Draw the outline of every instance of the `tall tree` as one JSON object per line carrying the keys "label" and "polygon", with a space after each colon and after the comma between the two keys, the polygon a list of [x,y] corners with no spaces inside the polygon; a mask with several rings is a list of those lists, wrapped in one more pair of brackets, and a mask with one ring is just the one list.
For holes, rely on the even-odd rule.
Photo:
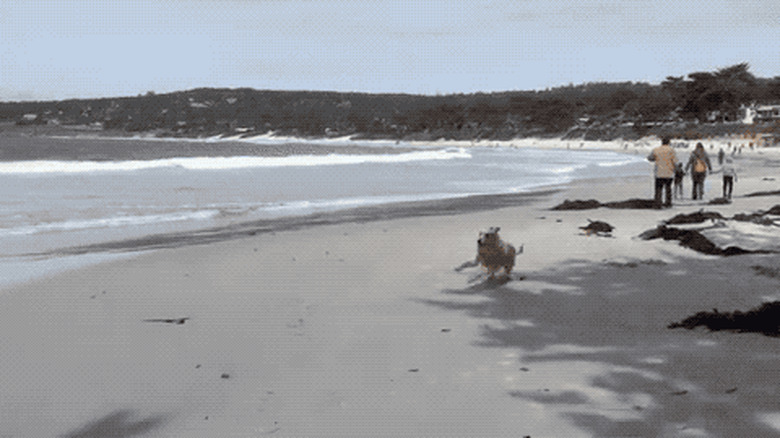
{"label": "tall tree", "polygon": [[721,106],[720,110],[725,113],[736,111],[740,104],[748,102],[756,97],[753,92],[757,83],[756,79],[749,71],[749,63],[742,63],[718,70],[715,74],[722,97]]}

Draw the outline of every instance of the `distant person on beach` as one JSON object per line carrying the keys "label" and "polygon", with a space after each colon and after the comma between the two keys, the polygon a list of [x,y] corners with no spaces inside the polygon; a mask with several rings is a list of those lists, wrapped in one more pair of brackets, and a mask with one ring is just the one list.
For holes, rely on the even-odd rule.
{"label": "distant person on beach", "polygon": [[686,172],[690,168],[692,177],[693,185],[692,200],[699,200],[703,199],[704,189],[704,183],[706,178],[707,172],[712,170],[712,165],[702,143],[698,142],[685,167]]}
{"label": "distant person on beach", "polygon": [[725,154],[725,153],[722,147],[719,151],[718,154],[718,163],[719,165],[723,165]]}
{"label": "distant person on beach", "polygon": [[654,169],[655,181],[655,202],[656,208],[662,208],[662,191],[665,191],[665,207],[671,207],[672,203],[672,182],[675,172],[675,166],[677,162],[676,154],[671,147],[669,138],[662,138],[662,144],[651,151],[647,158],[650,161],[655,163]]}
{"label": "distant person on beach", "polygon": [[723,176],[723,197],[726,198],[731,199],[732,195],[734,182],[738,181],[737,180],[737,175],[736,168],[731,157],[727,157],[725,160],[725,163],[722,168]]}
{"label": "distant person on beach", "polygon": [[683,181],[685,173],[684,167],[681,162],[677,162],[675,166],[674,181],[674,199],[683,199]]}

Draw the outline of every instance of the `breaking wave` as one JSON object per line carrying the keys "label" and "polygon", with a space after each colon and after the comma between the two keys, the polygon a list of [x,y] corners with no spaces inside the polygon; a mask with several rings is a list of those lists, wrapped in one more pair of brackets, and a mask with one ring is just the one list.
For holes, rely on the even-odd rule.
{"label": "breaking wave", "polygon": [[371,163],[402,163],[422,161],[461,159],[471,159],[471,154],[463,148],[450,148],[446,149],[389,154],[359,154],[297,155],[278,157],[244,156],[218,157],[187,157],[150,160],[110,161],[60,161],[48,160],[0,162],[0,174],[78,173],[105,172],[122,172],[166,168],[179,168],[191,170],[219,170],[251,168],[304,167],[338,165],[349,165]]}

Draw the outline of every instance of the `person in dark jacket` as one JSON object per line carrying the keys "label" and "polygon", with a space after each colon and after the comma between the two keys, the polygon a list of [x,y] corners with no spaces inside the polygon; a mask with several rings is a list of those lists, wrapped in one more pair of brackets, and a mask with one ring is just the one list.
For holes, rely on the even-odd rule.
{"label": "person in dark jacket", "polygon": [[679,161],[675,166],[674,180],[673,183],[674,199],[683,199],[683,183],[685,172],[683,164]]}
{"label": "person in dark jacket", "polygon": [[685,168],[686,171],[691,170],[693,185],[692,199],[697,200],[703,199],[704,189],[704,184],[707,173],[712,171],[712,166],[709,158],[701,142],[699,142],[690,156]]}

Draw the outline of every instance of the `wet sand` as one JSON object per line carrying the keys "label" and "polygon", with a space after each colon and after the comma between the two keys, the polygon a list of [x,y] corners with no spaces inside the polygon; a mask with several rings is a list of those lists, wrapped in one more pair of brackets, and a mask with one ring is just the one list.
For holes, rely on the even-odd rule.
{"label": "wet sand", "polygon": [[[551,211],[565,199],[594,199],[605,202],[651,197],[652,177],[617,181],[609,178],[580,182],[575,186],[482,206],[474,199],[461,205],[370,210],[351,218],[343,215],[284,228],[284,224],[248,224],[239,230],[216,230],[210,239],[180,236],[161,245],[128,244],[85,251],[158,249],[152,252],[59,275],[0,291],[0,436],[175,436],[179,437],[256,436],[776,436],[780,431],[780,340],[759,334],[666,328],[703,309],[746,310],[780,298],[780,279],[765,273],[780,265],[778,254],[755,254],[726,257],[700,254],[670,241],[637,239],[639,234],[678,214],[710,209],[725,216],[767,209],[780,203],[780,196],[740,197],[747,192],[778,189],[772,160],[756,160],[740,175],[733,204],[710,206],[686,199],[667,210],[600,209],[576,211]],[[509,280],[487,280],[478,267],[455,271],[463,262],[474,259],[479,231],[500,225],[502,238],[524,249]],[[611,237],[585,236],[579,228],[590,220],[602,220],[616,227]]]}

